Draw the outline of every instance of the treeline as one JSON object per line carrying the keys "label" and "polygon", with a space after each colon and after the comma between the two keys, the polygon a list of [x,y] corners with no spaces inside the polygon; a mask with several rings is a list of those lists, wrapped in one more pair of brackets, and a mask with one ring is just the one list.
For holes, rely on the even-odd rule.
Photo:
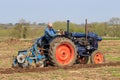
{"label": "treeline", "polygon": [[[47,25],[46,23],[34,23],[36,22],[32,23],[27,22],[24,20],[20,20],[20,22],[15,24],[10,23],[8,24],[0,24],[0,39],[1,37],[16,38],[33,38],[31,39],[39,37],[43,35],[44,35],[44,30]],[[88,23],[88,28],[89,32],[94,32],[98,34],[99,36],[106,37],[120,37],[120,18],[112,18],[108,21],[99,23],[100,22]],[[70,23],[70,32],[77,32],[84,33],[84,26],[85,25],[81,24]],[[66,31],[66,22],[56,21],[58,22],[54,22],[53,25],[56,30],[60,29],[64,29],[62,30]]]}
{"label": "treeline", "polygon": [[94,32],[103,37],[120,37],[120,18],[111,18],[108,22],[96,23],[91,23],[89,27],[90,27],[90,31],[93,32]]}
{"label": "treeline", "polygon": [[[120,37],[120,18],[113,17],[115,18],[112,18],[109,20],[105,22],[100,22],[88,23],[88,28],[89,32],[93,32],[98,34],[99,36],[106,37]],[[85,32],[84,27],[85,29],[85,25],[84,24],[80,24],[70,23],[70,31],[73,32],[79,32],[84,33]],[[55,22],[54,25],[56,29],[62,29],[66,30],[66,22]]]}

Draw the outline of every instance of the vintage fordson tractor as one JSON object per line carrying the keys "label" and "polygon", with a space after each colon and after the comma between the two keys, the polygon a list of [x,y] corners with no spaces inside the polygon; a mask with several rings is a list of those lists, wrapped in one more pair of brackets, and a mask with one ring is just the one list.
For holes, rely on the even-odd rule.
{"label": "vintage fordson tractor", "polygon": [[[28,67],[32,66],[37,67],[44,67],[48,65],[58,66],[60,67],[71,66],[75,64],[87,64],[90,58],[91,63],[96,64],[100,64],[105,62],[104,55],[99,51],[98,50],[98,42],[102,40],[102,38],[98,36],[98,35],[94,33],[88,32],[87,27],[87,21],[86,19],[85,29],[85,33],[81,33],[69,32],[69,19],[67,22],[67,31],[64,31],[64,34],[60,35],[59,35],[48,40],[43,36],[37,39],[32,46],[32,47],[26,50],[18,51],[18,55],[13,58],[13,61],[12,66],[15,67]],[[61,32],[63,32],[62,30]]]}

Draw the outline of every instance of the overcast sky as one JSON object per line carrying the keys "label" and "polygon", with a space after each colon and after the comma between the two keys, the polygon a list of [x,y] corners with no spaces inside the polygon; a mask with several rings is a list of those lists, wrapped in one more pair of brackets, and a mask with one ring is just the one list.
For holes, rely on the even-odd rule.
{"label": "overcast sky", "polygon": [[109,20],[112,17],[119,17],[120,19],[120,0],[0,0],[0,23],[14,23],[18,22],[21,19],[25,19],[27,21],[40,23],[45,22],[63,21],[66,21],[67,19],[71,20],[71,22],[79,23],[83,23],[85,18],[87,18],[89,22],[100,22]]}

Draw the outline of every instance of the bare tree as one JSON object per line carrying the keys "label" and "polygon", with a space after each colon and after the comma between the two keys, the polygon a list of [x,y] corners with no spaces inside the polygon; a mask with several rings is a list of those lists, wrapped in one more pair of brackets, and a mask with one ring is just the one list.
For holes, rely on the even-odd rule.
{"label": "bare tree", "polygon": [[109,24],[114,25],[120,25],[120,18],[114,17],[109,20]]}

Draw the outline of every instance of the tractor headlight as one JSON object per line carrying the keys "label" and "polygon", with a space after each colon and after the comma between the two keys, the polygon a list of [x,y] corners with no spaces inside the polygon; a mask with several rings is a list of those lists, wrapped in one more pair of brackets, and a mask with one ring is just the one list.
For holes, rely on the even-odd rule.
{"label": "tractor headlight", "polygon": [[87,50],[90,50],[92,48],[89,46],[87,46]]}

